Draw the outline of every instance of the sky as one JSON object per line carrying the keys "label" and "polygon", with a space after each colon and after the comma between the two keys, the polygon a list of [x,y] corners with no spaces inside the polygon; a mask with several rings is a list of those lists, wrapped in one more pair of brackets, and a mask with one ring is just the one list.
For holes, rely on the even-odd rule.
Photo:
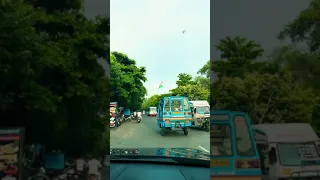
{"label": "sky", "polygon": [[219,40],[227,36],[241,36],[246,37],[259,43],[267,50],[266,54],[271,52],[274,48],[288,43],[289,41],[282,42],[277,39],[276,35],[281,31],[285,24],[294,19],[300,12],[308,7],[310,0],[270,0],[266,1],[248,0],[234,1],[236,0],[227,0],[219,1],[215,0],[211,2],[211,21],[212,33],[211,46],[212,50],[211,58],[212,60],[219,59],[220,52],[216,51],[215,47],[219,42]]}
{"label": "sky", "polygon": [[[156,44],[149,45],[152,50],[144,51],[139,49],[145,44],[139,36],[146,35],[149,41],[165,37],[168,39],[178,33],[172,40],[177,40],[177,43],[165,44],[164,48],[175,45],[180,46],[171,49],[171,53],[175,48],[183,52],[186,48],[186,43],[198,33],[194,29],[200,29],[202,38],[196,36],[198,47],[204,41],[201,49],[206,53],[197,53],[197,63],[190,63],[192,67],[186,69],[194,74],[201,65],[208,59],[207,54],[209,53],[206,49],[210,46],[209,37],[209,24],[211,27],[211,60],[219,59],[219,52],[215,50],[215,45],[218,45],[219,40],[227,36],[242,36],[257,41],[266,49],[268,53],[276,47],[289,43],[289,41],[282,42],[275,38],[287,22],[292,20],[304,9],[308,7],[310,0],[271,0],[267,1],[245,0],[238,1],[230,0],[211,0],[211,7],[209,8],[209,0],[200,0],[196,1],[190,6],[181,6],[183,0],[169,2],[168,0],[153,2],[156,0],[135,0],[136,5],[129,3],[134,1],[112,0],[111,4],[112,8],[111,26],[113,41],[111,46],[112,50],[122,51],[131,57],[137,60],[138,65],[146,66],[148,70],[149,81],[147,82],[149,89],[156,93],[157,87],[161,80],[165,81],[163,92],[173,87],[177,76],[173,76],[171,81],[166,79],[163,73],[154,66],[158,63],[172,61],[173,58],[161,58],[167,54],[155,57],[155,47],[161,46],[160,41]],[[88,17],[92,17],[96,15],[105,15],[109,14],[110,8],[109,0],[87,0],[85,4],[85,12]],[[184,27],[187,31],[181,44],[177,45],[181,34],[179,34]],[[176,12],[165,12],[169,9],[175,8],[184,10],[175,13],[179,13],[178,17],[170,16]],[[148,21],[148,25],[142,25],[145,29],[137,28],[135,25],[138,20],[138,25]],[[155,21],[150,22],[149,18],[160,19],[162,16],[161,23]],[[161,32],[160,24],[165,24],[165,33]],[[196,52],[197,47],[195,50],[187,51],[187,53]],[[139,8],[139,13],[133,10]],[[132,45],[134,40],[136,40],[135,46]],[[128,27],[134,30],[127,31]],[[161,52],[168,52],[167,50],[161,50]],[[109,67],[104,66],[108,72]],[[212,17],[208,17],[209,11]],[[188,27],[195,25],[193,29]],[[142,55],[148,54],[147,58]],[[190,4],[191,1],[184,0]],[[150,6],[152,8],[141,8]],[[162,15],[164,11],[167,15]],[[144,14],[149,14],[146,18]],[[137,19],[132,18],[137,16]],[[180,61],[175,61],[176,64]]]}
{"label": "sky", "polygon": [[[110,16],[110,0],[85,0],[84,2],[84,6],[85,14],[88,18],[92,18],[98,15],[103,16]],[[110,75],[110,67],[106,60],[100,59],[98,59],[98,62],[102,65],[105,70],[106,77]]]}
{"label": "sky", "polygon": [[[111,9],[110,14],[110,27],[111,25],[110,41],[111,51],[120,51],[136,61],[137,66],[145,66],[147,71],[146,76],[148,80],[145,84],[148,92],[148,97],[157,94],[167,93],[171,89],[176,88],[177,75],[180,73],[188,73],[196,77],[198,71],[210,58],[210,0],[133,0],[111,0],[110,5]],[[158,85],[163,81],[163,88],[158,89]],[[186,30],[184,34],[181,31]]]}

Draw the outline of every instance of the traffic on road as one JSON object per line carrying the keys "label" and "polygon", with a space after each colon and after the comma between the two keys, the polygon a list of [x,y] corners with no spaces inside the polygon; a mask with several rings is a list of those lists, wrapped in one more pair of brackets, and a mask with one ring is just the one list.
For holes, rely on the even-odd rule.
{"label": "traffic on road", "polygon": [[170,131],[164,136],[161,135],[161,129],[157,125],[157,117],[145,115],[142,115],[142,119],[141,123],[137,123],[134,121],[129,122],[121,125],[121,127],[110,131],[110,148],[144,148],[149,147],[156,148],[163,147],[170,148],[185,147],[199,149],[205,152],[210,153],[210,133],[202,130],[196,127],[190,127],[188,136],[185,136],[182,131]]}

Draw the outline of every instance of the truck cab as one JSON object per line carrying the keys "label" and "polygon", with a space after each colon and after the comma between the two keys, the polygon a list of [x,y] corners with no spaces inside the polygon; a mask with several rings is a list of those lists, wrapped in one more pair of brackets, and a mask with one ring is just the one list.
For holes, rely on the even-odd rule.
{"label": "truck cab", "polygon": [[278,124],[260,124],[252,125],[253,131],[257,132],[261,132],[267,136],[268,146],[264,146],[267,150],[264,154],[267,158],[265,164],[267,164],[265,170],[266,168],[265,175],[270,179],[316,179],[320,179],[320,159],[319,150],[320,140],[319,138],[312,128],[310,124],[306,123],[280,123]]}

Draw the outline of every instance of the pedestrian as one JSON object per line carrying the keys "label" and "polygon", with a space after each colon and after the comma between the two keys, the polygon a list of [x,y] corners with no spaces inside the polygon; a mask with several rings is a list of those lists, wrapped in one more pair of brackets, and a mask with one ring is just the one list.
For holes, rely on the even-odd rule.
{"label": "pedestrian", "polygon": [[82,174],[84,174],[84,168],[86,163],[83,156],[79,157],[76,161],[76,169],[77,173]]}
{"label": "pedestrian", "polygon": [[96,179],[99,180],[101,179],[101,173],[99,171],[102,167],[101,163],[98,159],[94,157],[94,159],[93,157],[90,161],[89,159],[88,166],[89,170],[88,173],[89,177],[90,175],[94,175],[98,178]]}

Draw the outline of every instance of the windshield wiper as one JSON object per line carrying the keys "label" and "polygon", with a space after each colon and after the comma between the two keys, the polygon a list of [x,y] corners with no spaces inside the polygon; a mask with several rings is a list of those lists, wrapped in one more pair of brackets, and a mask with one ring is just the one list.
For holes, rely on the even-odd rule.
{"label": "windshield wiper", "polygon": [[163,157],[159,156],[144,156],[140,155],[136,156],[132,155],[126,155],[122,156],[116,155],[117,156],[112,156],[111,155],[110,160],[129,160],[146,161],[158,161],[165,162],[180,163],[170,158]]}
{"label": "windshield wiper", "polygon": [[210,167],[210,161],[201,159],[195,159],[179,157],[174,157],[158,156],[135,155],[126,155],[122,156],[116,155],[115,156],[111,155],[110,158],[111,162],[113,160],[115,161],[120,160],[127,161],[131,161],[150,162],[158,162],[178,164],[182,165],[201,166],[206,167]]}

